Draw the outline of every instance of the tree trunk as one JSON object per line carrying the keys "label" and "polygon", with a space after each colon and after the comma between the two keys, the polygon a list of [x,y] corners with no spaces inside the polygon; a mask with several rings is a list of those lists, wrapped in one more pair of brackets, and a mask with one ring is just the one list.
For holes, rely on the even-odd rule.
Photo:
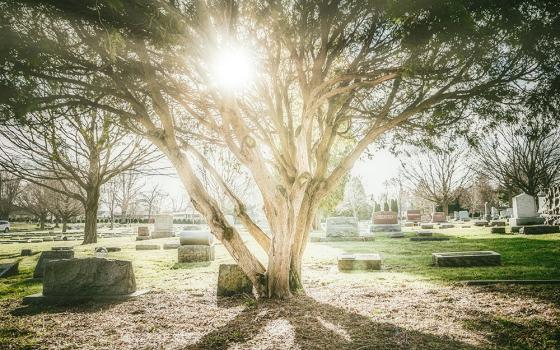
{"label": "tree trunk", "polygon": [[40,230],[44,230],[45,228],[45,224],[46,218],[44,216],[40,216],[39,218]]}
{"label": "tree trunk", "polygon": [[449,208],[449,203],[445,202],[446,203],[442,203],[442,209],[445,214],[446,218],[448,216]]}
{"label": "tree trunk", "polygon": [[87,192],[85,207],[85,219],[84,236],[84,240],[82,244],[89,244],[97,242],[97,217],[100,194],[100,186],[95,186]]}
{"label": "tree trunk", "polygon": [[55,216],[54,223],[55,221],[55,226],[53,227],[58,228],[60,227],[59,222],[59,218]]}
{"label": "tree trunk", "polygon": [[63,222],[62,229],[62,233],[65,233],[67,230],[67,221],[69,221],[65,218],[64,217],[62,224]]}

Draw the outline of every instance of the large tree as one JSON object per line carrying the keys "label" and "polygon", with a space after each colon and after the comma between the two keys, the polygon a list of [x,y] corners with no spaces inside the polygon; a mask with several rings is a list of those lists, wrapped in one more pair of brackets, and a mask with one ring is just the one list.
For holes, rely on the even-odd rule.
{"label": "large tree", "polygon": [[[335,189],[365,149],[378,140],[417,142],[438,134],[441,127],[465,132],[489,119],[493,123],[509,105],[498,103],[504,99],[515,105],[518,96],[537,86],[543,91],[556,73],[557,34],[554,27],[560,12],[555,1],[515,1],[497,4],[465,0],[424,2],[398,0],[381,3],[359,0],[278,2],[274,1],[224,2],[135,0],[118,2],[97,0],[63,1],[12,1],[1,4],[1,76],[7,115],[17,117],[33,109],[64,105],[85,105],[113,113],[130,129],[145,136],[171,160],[195,207],[204,215],[211,229],[254,284],[260,296],[287,297],[300,288],[302,259],[312,222],[321,200]],[[205,161],[202,150],[209,145],[226,149],[250,172],[261,195],[271,234],[265,234],[246,212],[245,205],[222,178],[211,162]],[[216,199],[209,194],[195,170],[202,163],[234,204],[236,216],[267,253],[268,260],[261,262],[243,241],[236,228],[228,223]],[[339,142],[349,142],[347,152],[334,163],[329,155]],[[44,83],[56,92],[43,92]]]}
{"label": "large tree", "polygon": [[72,198],[82,203],[85,213],[84,244],[97,242],[97,217],[102,185],[114,177],[126,171],[130,172],[149,164],[158,157],[152,148],[138,136],[131,136],[119,126],[115,116],[105,111],[93,109],[69,108],[35,112],[26,115],[24,124],[19,121],[7,123],[0,129],[0,134],[3,138],[0,142],[0,166],[34,184]]}

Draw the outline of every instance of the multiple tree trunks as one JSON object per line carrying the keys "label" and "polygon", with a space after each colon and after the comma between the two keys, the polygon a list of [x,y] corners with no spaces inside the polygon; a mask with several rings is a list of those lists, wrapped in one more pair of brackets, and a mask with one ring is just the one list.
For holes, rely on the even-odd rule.
{"label": "multiple tree trunks", "polygon": [[547,189],[544,205],[544,210],[542,211],[542,215],[545,219],[545,225],[560,225],[560,185],[556,185]]}

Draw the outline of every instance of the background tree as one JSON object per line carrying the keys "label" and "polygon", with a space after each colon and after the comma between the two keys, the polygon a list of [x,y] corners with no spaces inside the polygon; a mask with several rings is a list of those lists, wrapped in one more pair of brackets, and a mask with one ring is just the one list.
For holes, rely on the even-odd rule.
{"label": "background tree", "polygon": [[148,219],[151,219],[152,214],[155,211],[159,211],[159,209],[161,202],[164,197],[164,193],[160,189],[158,184],[151,186],[148,190],[142,191],[140,200],[145,206],[148,213]]}
{"label": "background tree", "polygon": [[359,220],[367,219],[371,216],[372,208],[368,201],[366,193],[360,178],[356,177],[351,177],[347,184],[346,184],[343,198],[337,209],[338,212],[344,215],[349,215],[354,217]]}
{"label": "background tree", "polygon": [[80,201],[64,194],[65,190],[71,185],[62,186],[58,181],[54,181],[48,186],[55,188],[59,188],[59,191],[55,191],[47,189],[49,199],[46,203],[47,210],[58,220],[62,221],[62,231],[64,234],[67,230],[67,225],[69,221],[84,212],[84,207]]}
{"label": "background tree", "polygon": [[115,212],[117,208],[118,195],[117,191],[118,187],[118,180],[114,177],[105,183],[102,188],[102,197],[101,201],[106,207],[109,213],[110,230],[114,230]]}
{"label": "background tree", "polygon": [[136,205],[140,198],[140,192],[142,185],[140,181],[140,174],[133,171],[125,171],[116,175],[116,181],[117,205],[120,210],[121,218],[124,222],[128,223],[136,212]]}
{"label": "background tree", "polygon": [[4,170],[0,169],[0,219],[8,220],[11,213],[14,208],[16,202],[20,193],[21,187],[21,179],[8,172]]}
{"label": "background tree", "polygon": [[11,123],[6,123],[0,130],[0,134],[4,139],[0,148],[0,166],[32,183],[66,195],[82,203],[85,213],[84,244],[97,242],[97,215],[102,185],[123,172],[138,169],[150,164],[159,157],[150,146],[139,137],[127,134],[118,124],[114,116],[106,112],[99,110],[69,108],[62,110],[52,110],[28,114],[25,119],[20,119]]}
{"label": "background tree", "polygon": [[[130,129],[145,136],[165,154],[176,169],[196,209],[205,217],[213,233],[224,245],[263,296],[288,297],[301,288],[301,264],[311,225],[321,200],[334,190],[363,152],[373,143],[389,139],[392,144],[429,142],[444,129],[466,134],[503,118],[512,118],[503,109],[531,100],[521,98],[535,90],[543,91],[556,81],[558,32],[555,26],[560,5],[553,1],[517,1],[506,4],[439,1],[435,4],[405,0],[376,4],[366,1],[327,2],[321,1],[287,2],[252,1],[208,3],[204,2],[124,1],[115,7],[114,2],[84,0],[81,7],[70,1],[4,2],[0,20],[3,99],[7,116],[18,116],[34,109],[65,105],[86,105],[113,113]],[[268,254],[268,259],[261,262],[243,241],[236,227],[229,225],[216,199],[207,191],[195,169],[201,163],[216,180],[233,203],[239,200],[210,162],[204,162],[203,149],[209,145],[230,151],[252,176],[261,195],[271,235],[267,234],[241,210],[236,215]],[[330,151],[341,142],[349,142],[348,152],[337,162],[330,162]],[[42,91],[47,83],[58,90],[54,93]]]}
{"label": "background tree", "polygon": [[560,182],[560,130],[556,127],[551,127],[550,123],[539,121],[523,125],[511,125],[502,127],[481,141],[476,150],[478,157],[476,164],[478,171],[488,177],[498,185],[501,193],[505,196],[511,205],[512,197],[521,193],[526,193],[536,198],[538,193],[542,190]]}
{"label": "background tree", "polygon": [[466,160],[460,151],[446,151],[436,150],[414,155],[414,158],[402,163],[402,167],[409,189],[418,196],[435,204],[442,207],[443,212],[448,215],[449,204],[451,203],[458,197],[460,189],[464,187],[470,177],[469,169],[466,165]]}
{"label": "background tree", "polygon": [[34,183],[28,183],[23,187],[21,195],[19,198],[18,205],[27,212],[34,216],[37,219],[39,227],[41,230],[45,229],[45,224],[49,215],[49,205],[52,200],[52,191],[49,191],[46,187],[38,185]]}

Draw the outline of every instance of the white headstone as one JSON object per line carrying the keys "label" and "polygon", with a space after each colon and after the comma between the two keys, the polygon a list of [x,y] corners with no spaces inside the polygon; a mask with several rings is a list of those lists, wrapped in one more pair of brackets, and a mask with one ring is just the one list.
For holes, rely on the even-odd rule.
{"label": "white headstone", "polygon": [[155,217],[154,230],[152,234],[152,238],[157,238],[172,237],[174,236],[173,221],[173,216],[169,214],[160,214]]}
{"label": "white headstone", "polygon": [[521,194],[513,198],[513,218],[529,218],[536,217],[537,214],[534,197],[525,193]]}

